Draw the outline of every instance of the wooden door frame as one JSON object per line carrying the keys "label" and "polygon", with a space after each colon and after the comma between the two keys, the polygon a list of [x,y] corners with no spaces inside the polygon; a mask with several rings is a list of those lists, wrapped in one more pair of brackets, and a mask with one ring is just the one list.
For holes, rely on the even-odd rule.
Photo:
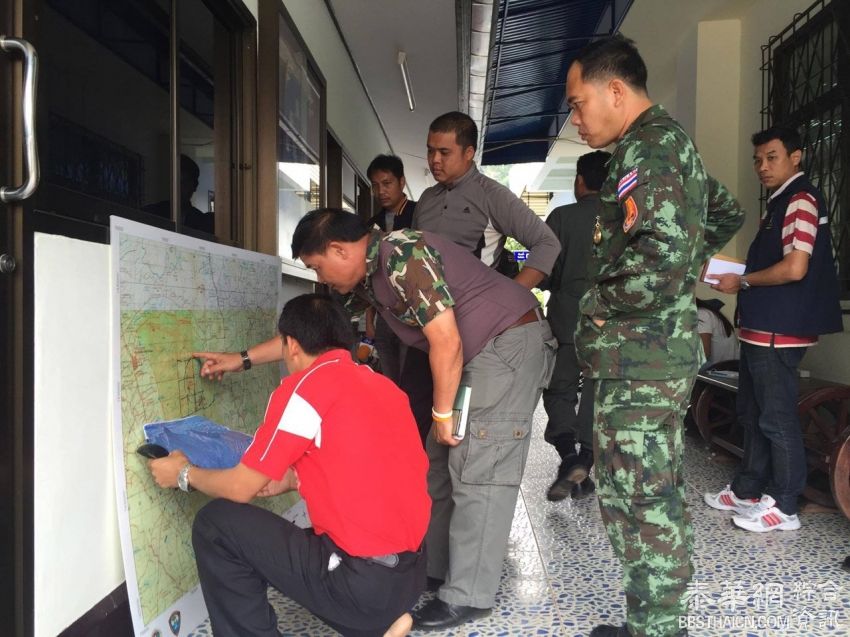
{"label": "wooden door frame", "polygon": [[[24,206],[20,203],[0,204],[0,251],[13,257],[16,262],[15,271],[0,275],[0,329],[3,335],[3,358],[0,362],[0,384],[3,390],[0,429],[0,570],[4,575],[0,580],[0,616],[8,618],[6,625],[14,636],[31,635],[33,630],[33,496],[32,473],[33,444],[32,417],[32,272],[25,239],[27,230],[24,226]],[[0,73],[0,131],[4,142],[0,179],[4,185],[17,185],[23,182],[22,80],[22,63],[19,56],[3,54],[0,61],[9,72]],[[24,25],[32,17],[32,10],[21,0],[0,0],[0,32],[9,37],[21,37],[28,32]]]}

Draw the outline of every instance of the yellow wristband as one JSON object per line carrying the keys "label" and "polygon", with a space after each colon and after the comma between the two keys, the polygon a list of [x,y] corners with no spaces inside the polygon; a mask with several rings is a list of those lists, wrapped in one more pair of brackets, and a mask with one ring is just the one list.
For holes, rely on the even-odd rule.
{"label": "yellow wristband", "polygon": [[440,421],[447,421],[451,420],[453,414],[452,410],[444,413],[438,412],[432,407],[432,416],[433,420]]}

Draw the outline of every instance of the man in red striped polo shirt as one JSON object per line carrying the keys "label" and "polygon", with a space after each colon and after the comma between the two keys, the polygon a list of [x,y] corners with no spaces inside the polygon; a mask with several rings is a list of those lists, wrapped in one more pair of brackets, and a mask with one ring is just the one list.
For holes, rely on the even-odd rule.
{"label": "man in red striped polo shirt", "polygon": [[745,275],[723,274],[713,288],[726,293],[738,293],[738,302],[741,346],[737,414],[745,433],[744,459],[733,482],[718,493],[705,494],[705,502],[713,508],[734,511],[733,524],[753,532],[799,529],[797,500],[806,483],[806,458],[797,410],[798,366],[808,347],[816,344],[820,335],[843,330],[827,207],[819,190],[810,183],[801,169],[802,143],[795,129],[776,126],[753,135],[755,170],[762,184],[771,192],[766,211],[747,255]]}

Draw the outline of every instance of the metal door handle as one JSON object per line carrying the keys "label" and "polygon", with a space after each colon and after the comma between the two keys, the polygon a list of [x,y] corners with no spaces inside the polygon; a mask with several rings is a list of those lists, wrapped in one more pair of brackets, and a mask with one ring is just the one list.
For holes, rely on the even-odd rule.
{"label": "metal door handle", "polygon": [[23,55],[24,63],[23,104],[22,103],[23,119],[24,165],[26,178],[23,184],[18,188],[0,187],[0,201],[4,202],[21,201],[31,196],[39,184],[40,172],[36,139],[35,120],[35,104],[38,64],[38,56],[33,46],[25,40],[0,36],[0,49],[6,52],[18,51]]}

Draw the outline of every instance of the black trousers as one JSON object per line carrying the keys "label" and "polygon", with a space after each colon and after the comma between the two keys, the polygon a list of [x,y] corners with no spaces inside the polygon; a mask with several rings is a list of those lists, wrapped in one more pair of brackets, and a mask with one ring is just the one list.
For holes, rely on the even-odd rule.
{"label": "black trousers", "polygon": [[394,567],[347,555],[325,535],[315,535],[311,529],[303,529],[264,509],[227,500],[214,500],[201,509],[195,518],[192,538],[203,593],[215,637],[280,637],[275,613],[267,599],[267,589],[270,585],[301,605],[346,637],[364,637],[383,634],[396,619],[413,607],[425,586],[425,553],[400,553],[398,564]]}
{"label": "black trousers", "polygon": [[433,400],[433,382],[428,353],[410,346],[407,350],[398,385],[408,396],[410,404],[419,432],[424,447],[433,422],[431,411]]}
{"label": "black trousers", "polygon": [[578,361],[574,343],[559,343],[554,371],[548,387],[543,393],[544,406],[548,419],[544,437],[546,441],[557,447],[559,442],[568,446],[580,441],[583,449],[593,450],[593,379],[585,378],[579,406],[577,414],[576,406],[579,402],[578,391],[581,373],[581,367]]}

